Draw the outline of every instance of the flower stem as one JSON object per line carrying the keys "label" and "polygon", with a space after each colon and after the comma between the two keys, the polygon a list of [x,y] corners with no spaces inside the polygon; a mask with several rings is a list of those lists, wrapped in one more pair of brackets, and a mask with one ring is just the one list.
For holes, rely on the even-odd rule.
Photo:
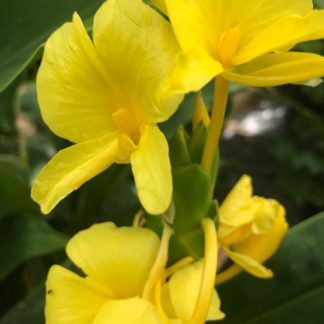
{"label": "flower stem", "polygon": [[201,164],[204,170],[210,175],[212,171],[212,167],[216,151],[217,151],[218,145],[219,140],[224,120],[228,97],[228,82],[221,76],[217,76],[215,80],[215,84],[213,105],[212,109],[211,122],[209,127],[206,141]]}
{"label": "flower stem", "polygon": [[216,228],[214,222],[209,218],[204,218],[202,221],[202,225],[204,232],[205,239],[204,256],[204,264],[199,293],[194,312],[190,322],[190,324],[204,324],[206,320],[212,297],[214,286],[214,281],[215,275],[217,268],[217,239]]}

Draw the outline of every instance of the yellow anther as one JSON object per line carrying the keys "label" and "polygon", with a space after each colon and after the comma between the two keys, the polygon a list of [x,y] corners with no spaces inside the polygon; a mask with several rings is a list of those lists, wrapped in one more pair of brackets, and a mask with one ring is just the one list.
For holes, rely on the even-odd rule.
{"label": "yellow anther", "polygon": [[235,27],[228,30],[223,33],[220,37],[218,45],[218,56],[222,63],[225,68],[230,68],[232,64],[232,60],[238,49],[240,38],[240,32],[239,28]]}
{"label": "yellow anther", "polygon": [[192,124],[194,130],[202,120],[207,127],[209,125],[210,121],[210,119],[208,111],[203,99],[201,93],[198,93],[196,97],[196,100],[194,110]]}

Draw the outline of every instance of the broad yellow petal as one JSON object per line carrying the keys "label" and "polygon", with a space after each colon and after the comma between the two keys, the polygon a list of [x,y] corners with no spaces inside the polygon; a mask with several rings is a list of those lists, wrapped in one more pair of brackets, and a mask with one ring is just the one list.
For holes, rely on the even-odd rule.
{"label": "broad yellow petal", "polygon": [[87,278],[83,278],[62,267],[55,265],[50,269],[46,284],[46,298],[45,315],[47,324],[69,324],[74,323],[83,324],[87,324],[91,323],[102,306],[107,300],[103,287],[100,289],[91,283]]}
{"label": "broad yellow petal", "polygon": [[172,180],[168,144],[163,134],[157,126],[147,125],[143,128],[140,141],[137,149],[131,156],[131,163],[139,198],[146,211],[151,214],[160,214],[166,211],[170,204],[172,195]]}
{"label": "broad yellow petal", "polygon": [[276,21],[265,29],[257,34],[250,42],[246,42],[233,61],[234,65],[242,64],[263,55],[285,47],[288,47],[300,42],[324,38],[324,10],[313,10],[305,16],[295,15],[290,15]]}
{"label": "broad yellow petal", "polygon": [[203,50],[211,55],[212,53],[214,38],[216,37],[215,20],[217,6],[216,5],[217,1],[209,0],[191,0],[187,1],[171,0],[165,0],[167,11],[169,17],[175,33],[183,51],[187,53],[191,53],[197,50]]}
{"label": "broad yellow petal", "polygon": [[249,273],[257,277],[262,278],[270,278],[273,276],[273,272],[265,267],[263,265],[247,255],[234,252],[226,248],[224,248],[224,250],[231,260],[233,261],[240,267]]}
{"label": "broad yellow petal", "polygon": [[55,134],[76,143],[102,136],[116,129],[111,120],[111,111],[115,105],[112,99],[111,90],[107,82],[104,70],[96,51],[78,15],[74,13],[73,22],[65,24],[52,34],[46,44],[43,59],[37,77],[36,83],[38,100],[43,118],[46,123]]}
{"label": "broad yellow petal", "polygon": [[156,257],[159,247],[159,238],[154,232],[148,229],[137,227],[124,227],[118,228],[112,223],[103,223],[94,225],[88,229],[77,233],[69,242],[67,246],[67,253],[71,260],[92,280],[96,282],[107,290],[112,299],[130,298],[141,294],[146,280]]}
{"label": "broad yellow petal", "polygon": [[152,0],[151,3],[162,12],[165,14],[167,14],[167,10],[165,0]]}
{"label": "broad yellow petal", "polygon": [[183,98],[182,96],[163,97],[164,101],[158,101],[156,95],[162,81],[171,70],[174,58],[179,50],[179,47],[169,23],[159,14],[140,0],[109,0],[104,3],[97,12],[94,19],[93,37],[95,46],[118,93],[117,101],[121,108],[130,110],[140,122],[156,123],[168,119],[175,111]]}
{"label": "broad yellow petal", "polygon": [[[165,284],[162,289],[162,303],[167,313],[171,317],[175,317],[180,319],[184,322],[189,322],[193,314],[197,302],[203,269],[203,262],[200,261],[193,264],[188,265],[181,269],[176,271],[171,277],[168,283]],[[225,316],[220,310],[220,300],[215,290],[214,290],[208,314],[207,320],[216,320],[221,319]]]}
{"label": "broad yellow petal", "polygon": [[119,159],[118,140],[116,134],[110,134],[97,139],[91,140],[78,144],[72,146],[58,152],[41,171],[33,183],[31,194],[33,200],[40,204],[42,212],[45,214],[49,213],[60,201],[73,191],[77,189],[84,183],[109,167],[111,164]]}
{"label": "broad yellow petal", "polygon": [[158,324],[163,324],[162,320],[159,315],[158,310],[150,303],[146,300],[138,298],[131,298],[133,299],[111,300],[107,301],[98,314],[92,324]]}
{"label": "broad yellow petal", "polygon": [[159,97],[163,98],[175,94],[180,94],[194,91],[198,91],[214,77],[223,72],[223,68],[221,64],[211,57],[204,51],[196,51],[189,54],[182,52],[177,55],[172,72],[166,80],[160,90]]}
{"label": "broad yellow petal", "polygon": [[235,227],[239,226],[251,221],[253,219],[253,215],[251,215],[249,208],[244,212],[244,208],[248,207],[251,201],[252,193],[252,182],[251,178],[247,175],[243,175],[235,185],[223,202],[219,208],[220,222],[230,226]]}
{"label": "broad yellow petal", "polygon": [[320,77],[324,75],[324,57],[316,54],[296,52],[285,52],[283,53],[269,54],[243,65],[237,66],[234,70],[225,72],[224,76],[227,80],[250,86],[259,87],[276,86],[291,83],[300,82]]}

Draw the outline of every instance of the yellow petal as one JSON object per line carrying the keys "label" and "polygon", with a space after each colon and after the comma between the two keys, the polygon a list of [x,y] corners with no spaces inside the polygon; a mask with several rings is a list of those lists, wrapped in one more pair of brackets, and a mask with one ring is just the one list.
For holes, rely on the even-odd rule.
{"label": "yellow petal", "polygon": [[55,134],[76,143],[102,136],[116,129],[111,120],[111,111],[115,104],[111,98],[111,90],[108,85],[103,67],[93,45],[84,28],[79,16],[75,13],[73,17],[73,23],[67,23],[53,33],[46,44],[43,59],[37,77],[36,83],[38,100],[43,118],[46,123]]}
{"label": "yellow petal", "polygon": [[275,222],[272,227],[269,231],[263,234],[256,235],[252,235],[248,238],[238,244],[233,244],[233,250],[239,253],[247,255],[256,260],[260,262],[263,262],[269,258],[274,254],[285,235],[288,229],[288,225],[285,218],[285,211],[282,205],[278,205],[278,213]]}
{"label": "yellow petal", "polygon": [[308,80],[323,76],[324,74],[324,57],[316,54],[296,52],[287,52],[283,53],[269,54],[243,65],[237,66],[234,70],[225,72],[224,76],[227,80],[250,86],[259,87],[276,86],[290,83],[294,83]]}
{"label": "yellow petal", "polygon": [[201,121],[207,127],[208,127],[210,123],[210,119],[208,111],[208,109],[205,104],[202,96],[199,92],[196,96],[196,100],[194,110],[192,121],[192,127],[194,131]]}
{"label": "yellow petal", "polygon": [[183,1],[165,0],[168,14],[175,33],[183,51],[190,53],[200,49],[210,54],[212,53],[212,45],[216,30],[214,29],[215,24],[216,8],[215,1],[211,0],[197,0]]}
{"label": "yellow petal", "polygon": [[172,72],[166,80],[160,90],[159,97],[163,98],[175,94],[180,94],[194,91],[198,91],[212,79],[212,78],[224,71],[222,65],[211,57],[206,53],[202,51],[196,51],[193,53],[187,54],[182,52],[177,55]]}
{"label": "yellow petal", "polygon": [[231,259],[239,266],[246,271],[255,276],[261,278],[270,278],[273,276],[273,272],[265,267],[254,259],[246,255],[231,251],[229,249],[225,248],[224,249],[226,253],[229,257]]}
{"label": "yellow petal", "polygon": [[141,294],[146,280],[148,276],[157,254],[159,246],[159,237],[152,231],[144,228],[136,227],[124,227],[118,228],[112,223],[104,223],[94,225],[88,229],[77,233],[69,242],[67,246],[67,253],[71,260],[91,279],[107,289],[111,297],[115,299],[134,297]]}
{"label": "yellow petal", "polygon": [[143,299],[137,298],[131,298],[133,299],[113,300],[109,300],[102,308],[93,322],[90,323],[95,324],[158,324],[163,324],[161,319],[156,308],[152,304],[147,301]]}
{"label": "yellow petal", "polygon": [[[275,252],[278,248],[288,229],[288,225],[285,218],[285,211],[281,204],[278,210],[278,215],[274,224],[270,231],[269,231],[264,234],[257,235],[253,234],[248,238],[238,244],[233,244],[233,250],[234,250],[242,255],[246,255],[256,261],[261,263],[270,258]],[[216,283],[219,284],[231,278],[239,273],[242,269],[238,266],[234,264],[223,272],[217,275]]]}
{"label": "yellow petal", "polygon": [[[188,265],[181,269],[176,271],[171,277],[168,283],[165,284],[162,289],[162,303],[167,313],[171,317],[176,317],[181,319],[182,321],[187,322],[191,319],[195,308],[199,292],[203,268],[203,262],[201,261]],[[215,290],[214,290],[208,314],[207,320],[213,320],[222,319],[224,315],[220,310],[220,300]]]}
{"label": "yellow petal", "polygon": [[254,220],[252,225],[252,229],[253,233],[258,234],[263,234],[269,231],[273,227],[276,222],[279,213],[279,209],[283,207],[276,201],[271,199],[267,199],[260,197],[256,196],[252,198],[253,202],[259,206],[254,216]]}
{"label": "yellow petal", "polygon": [[131,156],[131,163],[139,198],[143,206],[147,212],[154,215],[164,213],[170,204],[172,193],[172,183],[171,168],[169,158],[169,153],[168,144],[163,134],[158,128],[157,126],[147,125],[143,129],[141,138],[137,149]]}
{"label": "yellow petal", "polygon": [[60,201],[73,191],[77,189],[84,183],[109,167],[113,162],[118,161],[119,152],[118,149],[118,140],[116,135],[112,134],[97,139],[91,140],[78,144],[72,146],[58,152],[40,172],[33,184],[31,195],[34,200],[40,204],[42,212],[45,214],[49,213]]}
{"label": "yellow petal", "polygon": [[[221,29],[224,33],[234,27],[240,29],[240,41],[237,53],[239,56],[244,49],[249,47],[245,44],[248,44],[264,30],[283,17],[290,15],[304,15],[311,11],[313,7],[312,0],[270,0],[251,0],[247,1],[227,0],[216,0],[218,8],[217,10],[218,14],[215,19],[216,29]],[[267,43],[268,39],[263,37],[264,43]]]}
{"label": "yellow petal", "polygon": [[251,221],[253,217],[248,209],[245,213],[243,209],[250,205],[252,194],[252,182],[251,178],[247,175],[243,175],[235,185],[228,195],[226,197],[219,209],[220,218],[220,222],[233,227],[236,227]]}
{"label": "yellow petal", "polygon": [[175,55],[179,51],[179,47],[169,23],[159,14],[140,0],[111,0],[105,2],[96,13],[94,20],[93,34],[94,42],[100,57],[103,61],[106,69],[114,83],[118,96],[118,102],[121,108],[130,110],[140,122],[154,123],[163,121],[169,118],[175,111],[183,98],[182,96],[165,97],[163,101],[157,101],[156,94],[163,80],[171,70]]}
{"label": "yellow petal", "polygon": [[233,61],[234,65],[242,64],[262,55],[266,54],[285,47],[288,47],[300,42],[324,38],[324,10],[313,10],[305,16],[295,15],[290,15],[276,21],[265,29],[257,34],[250,42],[246,42],[238,54]]}
{"label": "yellow petal", "polygon": [[83,324],[87,324],[91,323],[102,306],[107,300],[107,296],[88,281],[87,278],[82,278],[70,271],[59,266],[53,266],[49,272],[46,284],[46,300],[45,315],[47,324],[69,324],[74,323]]}
{"label": "yellow petal", "polygon": [[153,0],[150,2],[162,12],[165,14],[167,14],[167,12],[165,0]]}

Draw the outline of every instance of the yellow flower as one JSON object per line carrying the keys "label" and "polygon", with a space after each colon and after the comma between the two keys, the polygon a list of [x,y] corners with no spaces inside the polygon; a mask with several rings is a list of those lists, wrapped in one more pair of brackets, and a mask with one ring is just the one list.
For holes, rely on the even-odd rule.
{"label": "yellow flower", "polygon": [[[167,283],[162,282],[166,260],[170,231],[165,229],[161,242],[156,234],[148,229],[137,227],[126,227],[118,228],[112,223],[102,223],[93,226],[76,234],[69,242],[67,246],[67,253],[71,260],[81,269],[85,276],[80,276],[58,265],[53,266],[50,270],[46,285],[47,292],[45,312],[47,324],[70,324],[74,323],[83,324],[135,324],[198,323],[189,321],[195,311],[196,302],[200,293],[201,278],[204,271],[204,263],[200,261],[190,264],[170,272],[171,276]],[[219,300],[212,283],[212,298],[209,309],[208,319],[218,319],[224,317],[219,308]]]}
{"label": "yellow flower", "polygon": [[324,58],[317,54],[294,52],[288,52],[296,43],[317,39],[324,37],[324,10],[313,10],[312,0],[248,0],[244,1],[232,0],[160,0],[155,2],[162,10],[166,10],[182,50],[178,56],[173,75],[163,93],[184,93],[198,90],[218,74],[227,80],[250,86],[273,86],[303,81],[324,76]]}
{"label": "yellow flower", "polygon": [[37,95],[43,119],[54,133],[76,144],[58,153],[44,168],[35,181],[32,190],[32,198],[41,205],[43,213],[49,213],[60,200],[114,163],[131,163],[139,198],[146,210],[153,215],[163,213],[169,206],[172,193],[172,184],[167,140],[155,124],[166,120],[174,113],[183,97],[177,96],[162,101],[157,99],[156,94],[163,80],[171,69],[173,58],[179,49],[170,26],[159,14],[139,0],[111,0],[104,3],[95,15],[93,28],[92,41],[88,35],[79,16],[74,13],[72,22],[65,24],[52,34],[46,44],[43,60],[37,76]]}
{"label": "yellow flower", "polygon": [[232,277],[238,273],[243,269],[253,275],[262,278],[269,278],[273,276],[272,271],[263,266],[261,263],[268,259],[276,251],[288,228],[288,225],[285,218],[285,208],[276,201],[252,195],[252,189],[251,178],[244,174],[226,198],[220,207],[219,211],[220,221],[218,233],[219,241],[227,256],[235,263],[223,272],[217,275],[216,283],[220,283]]}

